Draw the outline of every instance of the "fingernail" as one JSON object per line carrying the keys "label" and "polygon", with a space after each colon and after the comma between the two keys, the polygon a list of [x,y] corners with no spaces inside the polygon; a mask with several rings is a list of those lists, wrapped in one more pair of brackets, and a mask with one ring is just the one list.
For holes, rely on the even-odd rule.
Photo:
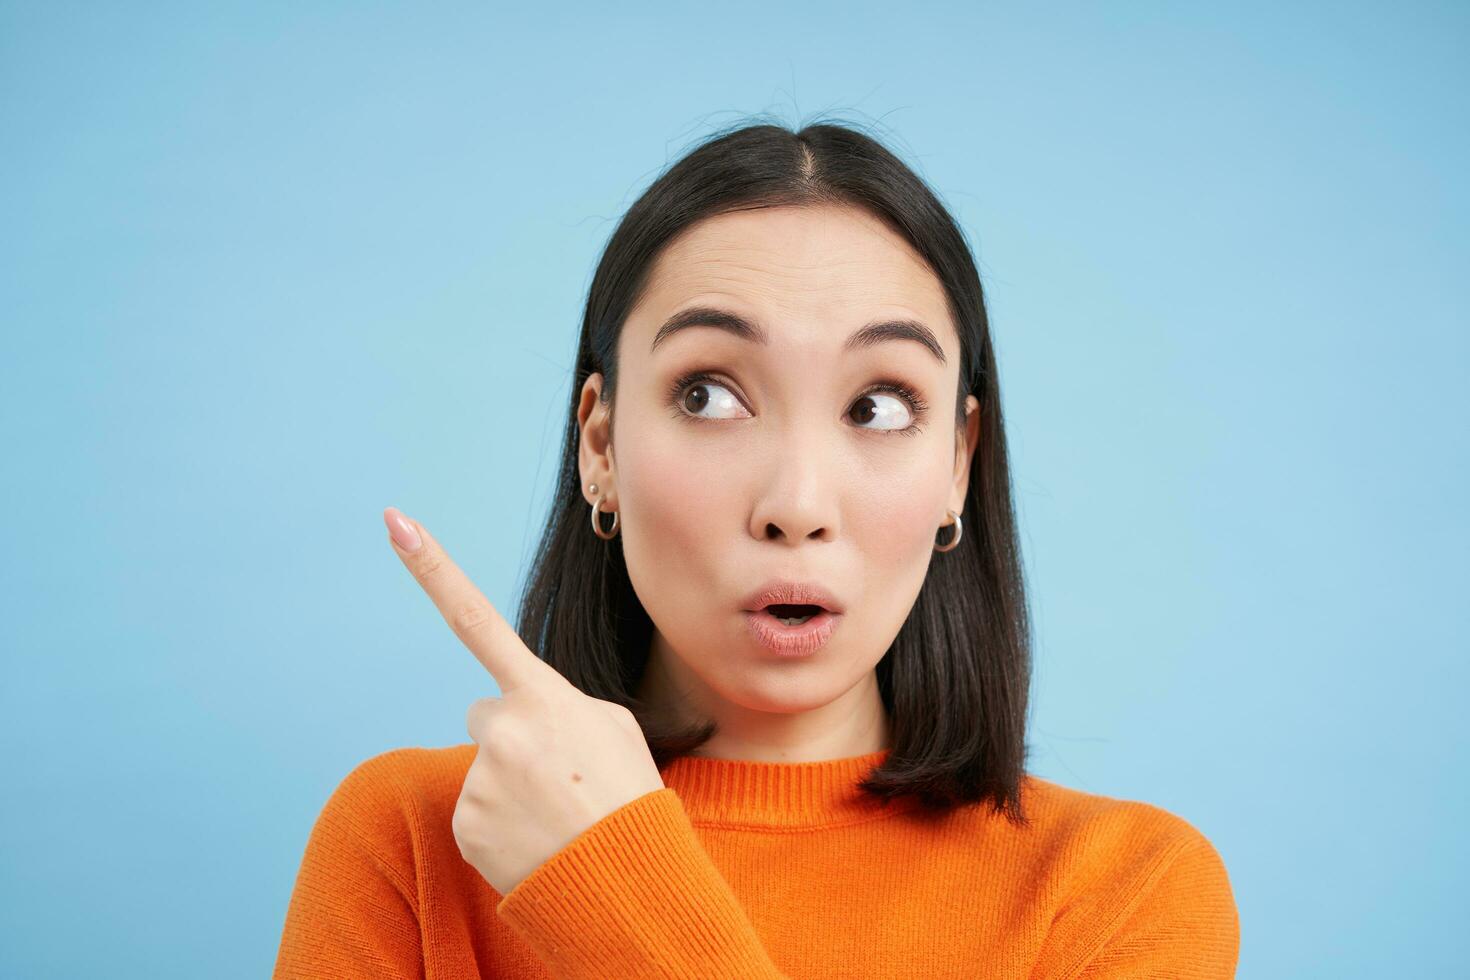
{"label": "fingernail", "polygon": [[417,551],[421,546],[421,539],[417,531],[402,512],[393,507],[385,508],[384,516],[390,535],[395,543],[403,550],[411,553]]}

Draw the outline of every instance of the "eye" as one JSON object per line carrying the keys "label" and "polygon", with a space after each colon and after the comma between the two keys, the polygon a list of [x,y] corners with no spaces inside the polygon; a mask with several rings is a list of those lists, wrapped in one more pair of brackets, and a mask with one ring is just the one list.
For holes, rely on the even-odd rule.
{"label": "eye", "polygon": [[[927,406],[920,395],[909,385],[894,379],[886,379],[875,383],[854,402],[848,413],[860,426],[889,435],[914,435],[922,430],[918,422],[924,418]],[[749,414],[726,386],[706,371],[696,371],[676,379],[669,389],[669,397],[674,407],[675,416],[683,420],[714,420],[700,413],[713,404],[715,412],[734,412],[739,414],[718,417],[749,418]],[[875,427],[867,424],[876,420],[879,424]]]}
{"label": "eye", "polygon": [[[702,418],[699,414],[706,407],[714,405],[717,411],[744,410],[739,401],[725,386],[704,375],[697,374],[675,382],[674,388],[676,404],[689,414]],[[723,393],[712,396],[710,392]]]}
{"label": "eye", "polygon": [[849,416],[861,424],[865,424],[876,419],[879,423],[876,428],[886,431],[903,431],[909,427],[912,413],[908,405],[902,399],[875,389],[860,397],[849,411]]}

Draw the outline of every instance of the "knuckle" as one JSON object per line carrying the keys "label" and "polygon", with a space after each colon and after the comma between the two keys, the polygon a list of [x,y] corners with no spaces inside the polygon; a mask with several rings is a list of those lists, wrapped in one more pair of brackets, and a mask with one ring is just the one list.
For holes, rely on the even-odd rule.
{"label": "knuckle", "polygon": [[479,746],[478,762],[488,761],[494,769],[512,768],[539,754],[551,737],[546,724],[547,712],[541,709],[535,697],[528,697],[524,691],[518,690],[504,697],[479,699],[471,704],[466,714],[466,725],[471,737]]}
{"label": "knuckle", "polygon": [[485,626],[491,622],[492,616],[491,610],[483,604],[475,603],[458,608],[454,611],[450,619],[450,624],[457,633],[464,634],[473,632]]}
{"label": "knuckle", "polygon": [[427,550],[413,566],[414,575],[422,581],[433,577],[443,565],[443,559],[437,551]]}
{"label": "knuckle", "polygon": [[483,805],[486,798],[486,792],[481,779],[467,779],[461,790],[459,805],[456,812],[462,824],[467,824],[471,821],[474,811]]}
{"label": "knuckle", "polygon": [[467,807],[463,806],[457,806],[451,819],[451,830],[456,840],[463,848],[471,833],[470,819]]}
{"label": "knuckle", "polygon": [[488,739],[489,732],[502,700],[498,698],[482,698],[471,703],[467,710],[465,720],[466,728],[471,738],[479,741]]}

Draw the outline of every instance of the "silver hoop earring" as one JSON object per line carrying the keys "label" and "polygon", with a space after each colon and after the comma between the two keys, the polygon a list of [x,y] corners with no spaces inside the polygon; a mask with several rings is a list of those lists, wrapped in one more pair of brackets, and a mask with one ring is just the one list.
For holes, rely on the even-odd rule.
{"label": "silver hoop earring", "polygon": [[[963,531],[961,518],[959,513],[952,510],[947,510],[947,513],[953,516],[954,520],[952,526],[956,527],[952,540],[943,546],[935,545],[934,550],[937,552],[946,552],[953,549],[958,543],[961,538]],[[952,525],[944,525],[940,527],[947,527]]]}
{"label": "silver hoop earring", "polygon": [[[618,512],[612,512],[614,520],[610,528],[604,533],[599,520],[600,506],[605,498],[600,498],[592,505],[591,518],[593,530],[601,539],[610,540],[616,536],[619,526],[619,520]],[[598,491],[598,487],[595,483],[589,486],[589,492],[595,495]]]}

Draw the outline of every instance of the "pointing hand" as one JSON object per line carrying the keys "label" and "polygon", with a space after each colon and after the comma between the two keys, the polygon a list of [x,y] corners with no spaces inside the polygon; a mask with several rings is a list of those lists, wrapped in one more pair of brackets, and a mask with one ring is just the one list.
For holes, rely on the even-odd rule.
{"label": "pointing hand", "polygon": [[462,855],[503,896],[586,829],[624,805],[665,786],[633,713],[621,705],[587,696],[533,652],[423,526],[391,506],[383,511],[393,549],[439,610],[455,634],[484,667],[502,694],[472,702],[466,720],[469,737],[479,746],[456,805],[451,826]]}

